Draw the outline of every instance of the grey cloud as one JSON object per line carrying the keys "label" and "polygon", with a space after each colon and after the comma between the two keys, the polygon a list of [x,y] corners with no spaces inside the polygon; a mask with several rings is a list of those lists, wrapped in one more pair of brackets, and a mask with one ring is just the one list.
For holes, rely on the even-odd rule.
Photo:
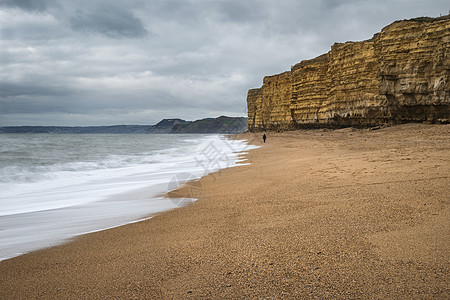
{"label": "grey cloud", "polygon": [[404,0],[319,0],[315,1],[297,0],[219,0],[116,0],[110,3],[103,0],[32,0],[28,1],[0,0],[0,125],[73,125],[129,123],[152,124],[165,117],[179,117],[190,120],[203,117],[223,115],[245,115],[247,89],[261,86],[263,77],[288,70],[290,66],[304,59],[312,58],[326,52],[335,41],[341,42],[366,39],[394,20],[414,17],[422,15],[435,16],[448,11],[448,0],[419,0],[411,2]]}
{"label": "grey cloud", "polygon": [[152,1],[148,8],[148,13],[153,17],[158,18],[162,18],[166,20],[176,21],[178,23],[185,24],[187,23],[198,22],[202,20],[204,16],[210,14],[209,6],[201,3],[201,1],[170,0],[156,0]]}
{"label": "grey cloud", "polygon": [[3,26],[0,30],[0,35],[3,39],[8,40],[16,40],[25,39],[29,41],[34,40],[41,40],[60,39],[65,37],[67,32],[65,32],[63,28],[54,28],[53,25],[55,24],[35,24],[29,23],[27,24],[11,25]]}
{"label": "grey cloud", "polygon": [[139,38],[147,35],[148,31],[144,27],[140,19],[137,18],[134,14],[129,11],[113,5],[112,3],[108,5],[100,6],[91,12],[86,12],[82,10],[77,10],[75,15],[70,18],[70,24],[72,29],[83,32],[101,34],[111,38]]}
{"label": "grey cloud", "polygon": [[5,99],[0,100],[0,104],[2,108],[0,115],[6,116],[11,114],[15,114],[19,113],[24,114],[34,114],[38,115],[44,113],[52,112],[56,112],[60,113],[68,110],[65,104],[57,101],[51,98],[44,98],[37,96],[31,97],[21,97]]}
{"label": "grey cloud", "polygon": [[257,19],[262,20],[267,16],[267,12],[264,5],[259,5],[250,1],[232,1],[228,1],[220,2],[219,9],[225,19],[236,22],[249,22],[253,21]]}
{"label": "grey cloud", "polygon": [[11,8],[18,8],[26,11],[33,12],[42,12],[46,10],[52,5],[54,1],[50,0],[3,0],[0,4],[0,6]]}
{"label": "grey cloud", "polygon": [[16,83],[0,82],[0,98],[6,98],[22,96],[66,96],[70,94],[66,87],[58,87],[50,86],[35,84],[25,84],[24,82]]}

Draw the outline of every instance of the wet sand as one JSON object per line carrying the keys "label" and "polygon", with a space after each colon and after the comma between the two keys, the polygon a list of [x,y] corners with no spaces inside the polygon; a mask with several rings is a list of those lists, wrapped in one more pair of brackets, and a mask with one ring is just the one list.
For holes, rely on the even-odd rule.
{"label": "wet sand", "polygon": [[[241,136],[262,147],[247,154],[250,165],[227,169],[204,177],[194,188],[201,186],[201,194],[198,201],[190,205],[157,215],[149,220],[83,236],[63,245],[38,251],[0,262],[0,299],[71,298],[99,299],[112,298],[134,299],[231,298],[279,299],[284,298],[383,298],[450,299],[450,154],[450,125],[407,124],[373,131],[352,129],[299,131],[284,133],[268,133],[267,143],[261,144],[261,134],[245,134]],[[190,195],[193,187],[187,186],[171,195]]]}

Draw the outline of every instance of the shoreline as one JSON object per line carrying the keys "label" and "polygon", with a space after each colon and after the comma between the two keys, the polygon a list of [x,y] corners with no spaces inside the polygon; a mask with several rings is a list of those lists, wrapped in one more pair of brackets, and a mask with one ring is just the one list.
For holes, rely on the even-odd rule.
{"label": "shoreline", "polygon": [[[65,244],[33,252],[0,262],[0,298],[98,298],[111,297],[134,298],[223,298],[312,297],[417,298],[444,298],[449,296],[449,230],[448,167],[449,125],[406,124],[373,131],[348,129],[268,133],[267,143],[245,155],[250,165],[224,169],[200,179],[202,191],[199,200],[187,206],[157,214],[151,219],[81,236]],[[237,137],[246,139],[260,138],[258,134],[247,133]],[[175,193],[189,196],[186,185]]]}
{"label": "shoreline", "polygon": [[[162,147],[152,145],[145,156],[133,155],[133,148],[125,163],[123,157],[117,157],[118,163],[112,158],[85,163],[82,158],[77,164],[78,168],[64,173],[56,180],[49,180],[42,183],[38,181],[20,186],[20,179],[6,186],[6,192],[0,196],[0,202],[6,201],[0,212],[0,261],[34,251],[62,244],[77,236],[96,231],[105,230],[145,218],[159,212],[179,207],[179,203],[163,197],[168,190],[176,188],[185,180],[192,178],[199,178],[205,174],[229,166],[233,166],[237,156],[231,152],[230,144],[235,149],[245,149],[245,143],[238,141],[233,144],[227,142],[223,135],[181,135],[177,138],[166,137]],[[210,148],[220,151],[227,157],[207,169],[203,167],[208,161],[203,152]],[[62,159],[58,167],[52,166],[53,170],[63,169],[67,160]],[[111,168],[101,166],[91,171],[92,165],[98,166],[102,164],[110,164]],[[45,173],[45,168],[41,177],[56,175]],[[148,138],[140,143],[145,144]],[[189,178],[182,177],[189,174]],[[12,189],[8,195],[8,188]],[[11,159],[13,167],[15,162]],[[99,152],[104,150],[100,147]],[[89,166],[86,171],[85,165]]]}

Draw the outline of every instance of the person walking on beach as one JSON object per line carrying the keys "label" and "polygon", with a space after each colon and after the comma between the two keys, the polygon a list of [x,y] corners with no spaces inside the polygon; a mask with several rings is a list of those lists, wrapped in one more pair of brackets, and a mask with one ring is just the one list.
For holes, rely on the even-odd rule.
{"label": "person walking on beach", "polygon": [[266,134],[264,134],[263,137],[264,144],[266,141],[266,137],[267,139]]}

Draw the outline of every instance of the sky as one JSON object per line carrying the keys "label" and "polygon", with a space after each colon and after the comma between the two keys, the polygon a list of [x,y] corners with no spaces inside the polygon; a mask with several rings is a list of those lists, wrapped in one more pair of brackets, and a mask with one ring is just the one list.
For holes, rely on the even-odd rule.
{"label": "sky", "polygon": [[264,76],[283,72],[302,60],[313,58],[327,52],[335,42],[358,41],[369,39],[384,27],[396,20],[425,16],[435,17],[448,14],[450,7],[447,0],[296,0],[117,0],[111,1],[91,0],[0,0],[0,126],[37,125],[59,125],[63,126],[133,124],[154,124],[164,118],[179,118],[190,120],[223,115],[232,116],[246,116],[246,98],[248,89],[260,87]]}

